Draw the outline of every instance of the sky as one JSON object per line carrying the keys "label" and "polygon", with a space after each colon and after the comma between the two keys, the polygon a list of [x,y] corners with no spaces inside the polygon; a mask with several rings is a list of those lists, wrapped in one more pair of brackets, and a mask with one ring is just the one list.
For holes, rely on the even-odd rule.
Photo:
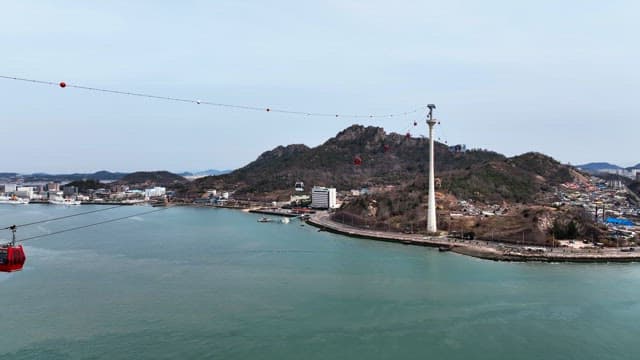
{"label": "sky", "polygon": [[[625,167],[640,163],[636,102],[640,94],[639,1],[537,1],[533,2],[485,1],[384,1],[372,0],[282,1],[37,1],[5,2],[0,17],[0,75],[223,103],[308,112],[370,114],[402,113],[431,103],[436,104],[435,117],[441,122],[434,135],[443,142],[493,150],[511,156],[531,151],[549,154],[561,162],[575,164],[605,160]],[[277,145],[300,143],[315,147],[352,124],[379,126],[390,132],[426,135],[425,112],[380,119],[321,118],[262,111],[248,111],[95,92],[0,79],[1,172],[73,172],[158,170],[181,171],[240,168]]]}

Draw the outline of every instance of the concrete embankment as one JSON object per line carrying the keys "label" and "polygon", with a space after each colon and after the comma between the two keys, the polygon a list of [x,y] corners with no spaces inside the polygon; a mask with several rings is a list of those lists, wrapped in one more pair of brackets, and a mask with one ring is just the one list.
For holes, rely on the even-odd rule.
{"label": "concrete embankment", "polygon": [[295,214],[293,213],[280,210],[276,210],[266,209],[261,208],[259,209],[252,209],[248,210],[248,212],[266,215],[281,216],[286,217],[291,217],[291,218],[299,216],[299,214]]}
{"label": "concrete embankment", "polygon": [[421,246],[450,248],[454,246],[451,242],[442,238],[434,237],[427,237],[417,234],[402,234],[369,230],[359,229],[351,227],[332,221],[325,215],[314,215],[306,221],[308,224],[316,227],[322,230],[334,233],[345,235],[351,237],[375,240],[380,241],[399,243],[407,245],[416,245]]}
{"label": "concrete embankment", "polygon": [[403,234],[361,229],[342,224],[331,220],[329,215],[325,213],[319,213],[306,220],[308,224],[329,232],[340,234],[352,237],[413,245],[436,247],[463,255],[484,259],[498,261],[514,261],[523,262],[527,261],[544,262],[604,263],[609,262],[640,262],[640,252],[621,252],[616,249],[590,250],[553,249],[548,247],[545,252],[535,251],[528,251],[526,247],[520,247],[510,244],[503,244],[494,242],[480,241],[463,242],[443,237],[427,237],[417,234]]}

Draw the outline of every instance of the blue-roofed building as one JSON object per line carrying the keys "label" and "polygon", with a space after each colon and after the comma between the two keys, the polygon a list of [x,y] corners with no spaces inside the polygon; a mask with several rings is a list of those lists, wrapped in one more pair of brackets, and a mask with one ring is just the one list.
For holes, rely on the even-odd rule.
{"label": "blue-roofed building", "polygon": [[630,220],[622,218],[618,218],[608,217],[605,222],[608,224],[616,225],[629,226],[634,226],[634,223]]}

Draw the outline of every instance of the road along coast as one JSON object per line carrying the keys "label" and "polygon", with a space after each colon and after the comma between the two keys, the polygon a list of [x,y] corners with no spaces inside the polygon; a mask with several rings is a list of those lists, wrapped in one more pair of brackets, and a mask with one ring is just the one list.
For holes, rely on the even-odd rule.
{"label": "road along coast", "polygon": [[314,226],[322,230],[353,237],[412,245],[435,247],[460,254],[478,258],[499,261],[526,261],[549,262],[605,263],[610,262],[640,262],[640,251],[623,252],[616,248],[592,249],[579,249],[565,248],[535,247],[480,240],[469,240],[451,239],[444,236],[425,236],[421,234],[405,234],[356,228],[338,222],[332,221],[328,212],[318,212],[310,217],[307,221],[309,225]]}

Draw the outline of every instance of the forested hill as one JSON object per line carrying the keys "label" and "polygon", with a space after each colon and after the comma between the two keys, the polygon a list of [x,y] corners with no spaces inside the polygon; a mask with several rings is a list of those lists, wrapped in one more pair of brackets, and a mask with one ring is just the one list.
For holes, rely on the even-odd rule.
{"label": "forested hill", "polygon": [[[250,194],[261,195],[292,189],[296,181],[302,181],[308,186],[315,185],[336,187],[340,190],[357,189],[368,186],[387,185],[422,187],[428,174],[428,139],[392,133],[387,134],[382,128],[352,125],[321,145],[312,148],[299,144],[277,147],[260,155],[257,159],[244,167],[225,175],[204,177],[193,181],[191,191],[196,192],[211,188],[235,190],[237,194]],[[436,177],[441,178],[442,191],[448,191],[457,196],[482,200],[508,200],[527,201],[533,199],[537,193],[565,181],[571,181],[576,171],[542,154],[529,153],[509,158],[495,152],[484,150],[474,150],[463,152],[450,151],[447,145],[435,143]]]}
{"label": "forested hill", "polygon": [[118,183],[130,185],[145,185],[170,186],[180,184],[184,184],[188,182],[185,178],[167,171],[139,171],[127,175],[118,181]]}

